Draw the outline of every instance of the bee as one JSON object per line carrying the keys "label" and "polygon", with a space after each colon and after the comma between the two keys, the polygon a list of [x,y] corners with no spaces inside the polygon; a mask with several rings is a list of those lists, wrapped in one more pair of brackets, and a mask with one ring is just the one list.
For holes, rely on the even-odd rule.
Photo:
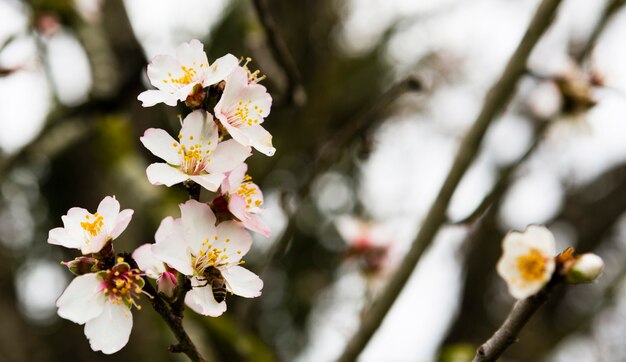
{"label": "bee", "polygon": [[216,267],[211,266],[211,267],[206,268],[203,274],[205,283],[204,285],[200,285],[199,287],[202,287],[210,285],[212,289],[213,295],[217,303],[220,303],[226,299],[227,292],[225,279],[222,276],[220,271]]}

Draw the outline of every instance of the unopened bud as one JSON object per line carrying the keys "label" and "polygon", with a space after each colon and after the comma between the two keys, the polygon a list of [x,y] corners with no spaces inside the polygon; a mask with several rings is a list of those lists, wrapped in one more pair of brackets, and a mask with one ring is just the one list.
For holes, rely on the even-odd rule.
{"label": "unopened bud", "polygon": [[164,295],[168,298],[174,298],[176,293],[177,285],[177,280],[176,275],[170,272],[166,271],[161,274],[159,279],[157,280],[157,284],[158,292]]}
{"label": "unopened bud", "polygon": [[588,283],[594,281],[601,275],[604,268],[604,262],[598,255],[591,253],[587,253],[579,256],[566,274],[566,278],[567,282],[573,284]]}
{"label": "unopened bud", "polygon": [[67,262],[62,262],[62,264],[68,267],[69,271],[78,276],[90,273],[97,272],[98,270],[98,260],[91,257],[84,256],[82,257],[78,257],[71,261]]}

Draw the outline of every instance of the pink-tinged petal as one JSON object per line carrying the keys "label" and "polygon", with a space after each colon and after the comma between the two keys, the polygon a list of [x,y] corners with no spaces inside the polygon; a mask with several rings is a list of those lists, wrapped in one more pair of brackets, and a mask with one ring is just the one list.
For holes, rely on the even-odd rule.
{"label": "pink-tinged petal", "polygon": [[169,106],[176,106],[178,99],[174,95],[169,93],[165,91],[157,90],[146,90],[138,95],[137,99],[142,102],[142,107],[151,107],[159,103],[163,103]]}
{"label": "pink-tinged petal", "polygon": [[133,322],[132,314],[128,307],[122,303],[118,304],[107,302],[101,314],[95,318],[86,323],[84,331],[86,336],[89,340],[92,350],[97,351],[101,351],[105,354],[111,354],[116,352],[123,348],[128,342],[132,328]]}
{"label": "pink-tinged petal", "polygon": [[241,221],[247,218],[246,206],[246,202],[244,198],[238,194],[235,193],[231,194],[228,206],[229,211],[238,219]]}
{"label": "pink-tinged petal", "polygon": [[226,191],[230,190],[231,192],[235,192],[239,187],[243,181],[248,168],[247,164],[242,163],[230,172],[228,176],[228,183],[224,182],[226,185]]}
{"label": "pink-tinged petal", "polygon": [[163,293],[169,298],[173,298],[178,284],[177,278],[175,274],[170,272],[165,271],[160,276],[157,281],[157,289],[159,293]]}
{"label": "pink-tinged petal", "polygon": [[232,266],[232,267],[221,270],[223,276],[226,281],[229,288],[233,293],[246,298],[252,298],[260,296],[263,286],[263,282],[257,275],[242,267],[238,266]]}
{"label": "pink-tinged petal", "polygon": [[146,171],[147,176],[150,183],[154,185],[165,185],[169,187],[187,180],[189,176],[178,169],[167,164],[163,163],[156,163],[149,165]]}
{"label": "pink-tinged petal", "polygon": [[151,278],[156,279],[165,271],[165,267],[162,261],[154,256],[152,252],[152,244],[146,243],[137,248],[132,254],[132,257],[136,262],[140,270],[146,273],[147,276]]}
{"label": "pink-tinged petal", "polygon": [[188,307],[197,313],[202,315],[216,317],[221,315],[227,310],[226,302],[217,303],[213,295],[212,288],[209,286],[203,286],[207,281],[201,281],[194,277],[191,281],[192,289],[186,294],[185,303]]}
{"label": "pink-tinged petal", "polygon": [[140,140],[147,149],[156,156],[164,160],[171,165],[180,165],[182,157],[179,153],[180,144],[165,131],[161,129],[149,128],[151,129],[146,130],[143,137],[140,137]]}
{"label": "pink-tinged petal", "polygon": [[206,204],[194,200],[190,200],[180,205],[181,215],[181,224],[183,228],[185,237],[191,248],[192,252],[196,252],[202,248],[202,243],[209,238],[215,236],[215,226],[216,218],[210,207]]}
{"label": "pink-tinged petal", "polygon": [[167,55],[156,55],[147,67],[147,74],[150,81],[153,86],[161,90],[168,92],[172,92],[181,86],[172,82],[172,79],[177,79],[183,77],[184,73],[180,67],[179,62],[174,57]]}
{"label": "pink-tinged petal", "polygon": [[252,146],[260,152],[268,156],[273,156],[276,151],[272,144],[272,135],[260,125],[255,125],[241,130],[246,135],[250,141]]}
{"label": "pink-tinged petal", "polygon": [[199,145],[203,151],[212,150],[216,147],[218,140],[218,131],[217,126],[213,120],[212,116],[203,110],[195,110],[186,117],[183,121],[183,125],[180,133],[181,135],[181,142],[188,149],[193,146],[196,147]]}
{"label": "pink-tinged petal", "polygon": [[179,63],[189,68],[195,68],[196,74],[200,75],[201,72],[205,71],[208,66],[208,60],[206,54],[203,49],[203,44],[196,39],[192,39],[189,43],[183,43],[178,46],[176,50],[176,57]]}
{"label": "pink-tinged petal", "polygon": [[212,155],[210,164],[209,162],[205,168],[208,173],[215,172],[226,173],[238,167],[251,155],[250,148],[241,145],[235,140],[227,140],[218,144],[214,154]]}
{"label": "pink-tinged petal", "polygon": [[231,54],[227,54],[219,58],[212,63],[207,73],[203,83],[205,87],[215,84],[227,78],[230,73],[236,68],[239,62],[235,56]]}
{"label": "pink-tinged petal", "polygon": [[84,244],[81,247],[81,252],[85,255],[93,253],[98,253],[110,239],[106,233],[101,233],[96,236],[90,239],[86,240]]}
{"label": "pink-tinged petal", "polygon": [[243,225],[249,230],[257,232],[267,238],[271,236],[271,230],[259,215],[255,214],[249,214],[246,220],[242,221]]}
{"label": "pink-tinged petal", "polygon": [[249,250],[253,241],[251,236],[245,228],[240,223],[233,221],[225,221],[217,225],[217,230],[218,240],[213,241],[213,248],[220,249],[226,248],[225,254],[229,257],[225,260],[231,265],[238,262]]}
{"label": "pink-tinged petal", "polygon": [[96,212],[103,217],[104,230],[105,228],[106,234],[110,234],[115,224],[118,215],[120,210],[120,203],[114,198],[116,197],[106,196],[100,203]]}
{"label": "pink-tinged petal", "polygon": [[208,173],[210,174],[193,175],[188,178],[199,184],[204,188],[210,191],[215,192],[219,187],[221,183],[224,179],[225,175],[221,173]]}
{"label": "pink-tinged petal", "polygon": [[154,257],[169,265],[171,267],[186,275],[192,275],[193,273],[191,254],[187,243],[183,236],[182,228],[180,220],[175,220],[170,217],[166,217],[161,223],[155,234],[156,243],[152,247],[152,252]]}
{"label": "pink-tinged petal", "polygon": [[259,124],[263,122],[263,118],[268,117],[272,103],[271,95],[267,91],[265,87],[259,84],[251,84],[245,88],[245,90],[242,94],[242,99],[249,101],[250,107],[249,105],[250,111],[259,120]]}
{"label": "pink-tinged petal", "polygon": [[91,273],[76,277],[68,286],[59,298],[56,303],[58,310],[58,315],[63,318],[79,324],[83,324],[101,314],[107,299],[102,291],[102,281],[98,278],[96,274]]}
{"label": "pink-tinged petal", "polygon": [[112,239],[116,239],[127,227],[131,220],[134,213],[133,209],[125,209],[120,212],[117,217],[114,225],[112,231],[111,229],[110,235]]}
{"label": "pink-tinged petal", "polygon": [[50,244],[63,246],[63,247],[75,249],[80,249],[83,243],[83,238],[71,234],[65,229],[61,227],[58,227],[49,231],[48,243]]}

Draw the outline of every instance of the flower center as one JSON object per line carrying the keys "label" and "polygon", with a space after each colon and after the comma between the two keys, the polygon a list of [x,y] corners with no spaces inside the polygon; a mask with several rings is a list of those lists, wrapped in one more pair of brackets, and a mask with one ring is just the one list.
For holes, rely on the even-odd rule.
{"label": "flower center", "polygon": [[252,183],[250,175],[245,175],[244,180],[239,187],[236,192],[236,193],[244,198],[246,202],[246,210],[253,206],[260,207],[262,203],[261,199],[254,200],[252,196],[257,194],[257,188],[251,187]]}
{"label": "flower center", "polygon": [[536,281],[543,280],[546,269],[546,261],[542,254],[538,249],[532,248],[528,254],[517,257],[518,269],[522,278],[527,281]]}
{"label": "flower center", "polygon": [[138,309],[142,309],[136,302],[143,291],[144,282],[139,269],[131,269],[127,263],[123,262],[123,258],[118,258],[118,263],[111,269],[102,272],[104,293],[112,303],[119,304],[123,303],[130,308],[134,305]]}
{"label": "flower center", "polygon": [[[203,171],[207,164],[211,162],[210,155],[214,151],[210,149],[203,149],[201,144],[197,143],[188,147],[183,144],[174,143],[173,147],[179,146],[178,154],[183,155],[183,161],[181,166],[184,173],[191,175],[196,175]],[[206,143],[209,147],[211,144],[211,140]],[[182,137],[180,134],[178,138]]]}
{"label": "flower center", "polygon": [[[226,248],[220,249],[215,248],[212,244],[210,244],[208,239],[202,243],[203,247],[198,253],[195,257],[194,266],[199,275],[202,275],[207,268],[222,265],[228,265],[228,255],[226,255]],[[217,239],[217,235],[215,238]]]}
{"label": "flower center", "polygon": [[[259,123],[263,110],[256,105],[252,104],[252,100],[248,99],[250,100],[244,101],[242,100],[238,102],[236,106],[231,108],[230,112],[227,116],[228,123],[234,127],[239,128],[248,126],[252,126]],[[252,106],[252,115],[250,108]]]}
{"label": "flower center", "polygon": [[[169,80],[172,84],[182,86],[186,85],[192,82],[196,79],[197,74],[197,70],[193,67],[180,66],[182,71],[183,71],[183,75],[178,78],[173,78],[171,72],[168,72]],[[167,79],[163,81],[167,84]]]}
{"label": "flower center", "polygon": [[80,226],[88,233],[92,236],[95,236],[99,234],[103,225],[103,217],[96,212],[94,215],[89,214],[85,215],[86,221],[80,223]]}

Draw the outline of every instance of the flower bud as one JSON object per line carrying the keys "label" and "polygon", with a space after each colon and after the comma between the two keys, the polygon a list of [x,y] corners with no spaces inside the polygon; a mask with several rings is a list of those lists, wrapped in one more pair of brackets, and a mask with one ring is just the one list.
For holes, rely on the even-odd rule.
{"label": "flower bud", "polygon": [[161,274],[159,279],[157,280],[157,284],[158,292],[162,294],[171,299],[175,297],[177,286],[177,279],[175,274],[171,272],[166,271]]}
{"label": "flower bud", "polygon": [[572,284],[587,283],[594,281],[601,275],[604,268],[604,262],[598,255],[591,253],[587,253],[579,256],[569,271],[567,272],[566,277],[567,282]]}
{"label": "flower bud", "polygon": [[84,257],[78,257],[71,261],[67,262],[62,262],[62,264],[68,267],[69,271],[78,276],[98,271],[98,260],[92,257],[82,256]]}

